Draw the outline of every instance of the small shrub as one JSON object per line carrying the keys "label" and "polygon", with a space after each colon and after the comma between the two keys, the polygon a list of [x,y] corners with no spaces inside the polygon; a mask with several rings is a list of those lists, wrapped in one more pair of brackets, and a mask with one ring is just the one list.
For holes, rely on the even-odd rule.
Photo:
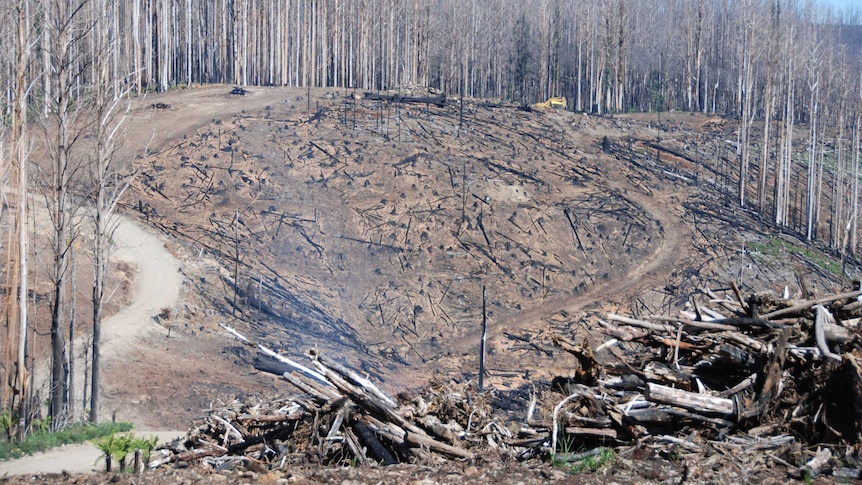
{"label": "small shrub", "polygon": [[600,454],[587,457],[580,461],[572,463],[570,468],[573,473],[591,473],[610,465],[613,463],[615,455],[613,449],[609,448],[603,448]]}
{"label": "small shrub", "polygon": [[17,427],[18,419],[17,415],[10,410],[5,408],[0,415],[0,426],[7,437],[7,439],[11,440],[13,435],[13,430]]}
{"label": "small shrub", "polygon": [[566,459],[567,451],[568,447],[565,441],[561,441],[561,447],[564,453],[554,456],[553,463],[555,466],[567,469],[570,473],[574,474],[591,473],[603,468],[609,466],[613,463],[615,456],[613,448],[601,447],[598,453],[589,455],[574,461],[570,461]]}
{"label": "small shrub", "polygon": [[128,456],[132,455],[137,451],[142,451],[144,458],[148,463],[152,451],[156,446],[158,442],[158,437],[144,438],[136,438],[133,431],[129,433],[118,435],[113,433],[92,441],[100,451],[104,454],[106,465],[106,471],[112,471],[112,464],[115,460],[119,464],[120,472],[125,472],[126,468],[126,460]]}
{"label": "small shrub", "polygon": [[38,432],[45,433],[51,431],[52,420],[52,416],[47,417],[43,419],[37,418],[33,420],[31,424],[32,428]]}

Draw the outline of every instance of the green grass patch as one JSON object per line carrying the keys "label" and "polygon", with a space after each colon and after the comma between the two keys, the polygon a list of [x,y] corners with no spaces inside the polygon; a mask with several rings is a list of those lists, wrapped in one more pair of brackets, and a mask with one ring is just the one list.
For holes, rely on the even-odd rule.
{"label": "green grass patch", "polygon": [[592,473],[609,466],[614,462],[615,454],[613,448],[601,447],[596,454],[590,454],[579,459],[571,460],[566,454],[562,454],[555,456],[554,465],[566,469],[573,474]]}
{"label": "green grass patch", "polygon": [[133,428],[131,423],[123,422],[119,423],[85,424],[71,426],[63,430],[55,431],[40,430],[28,435],[23,442],[19,443],[15,441],[0,440],[0,460],[12,459],[42,451],[67,444],[81,443],[105,436],[109,436],[114,433],[128,431]]}
{"label": "green grass patch", "polygon": [[748,242],[747,245],[750,250],[764,256],[779,260],[784,258],[788,254],[800,256],[829,272],[837,276],[843,276],[840,264],[828,257],[804,247],[795,245],[779,239],[773,238],[764,243],[753,242]]}

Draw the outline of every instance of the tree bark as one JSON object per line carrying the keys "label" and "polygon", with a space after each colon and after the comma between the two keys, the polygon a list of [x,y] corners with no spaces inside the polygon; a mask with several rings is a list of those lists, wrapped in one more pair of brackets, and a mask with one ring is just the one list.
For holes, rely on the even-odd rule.
{"label": "tree bark", "polygon": [[[19,4],[17,11],[17,33],[15,46],[16,56],[15,83],[15,95],[12,124],[12,143],[14,160],[17,167],[17,182],[18,212],[17,216],[18,246],[18,274],[17,305],[19,318],[17,340],[17,362],[16,389],[18,393],[19,419],[17,431],[17,440],[22,441],[29,422],[26,361],[28,313],[27,299],[28,293],[28,246],[27,223],[28,191],[28,155],[26,125],[26,81],[27,67],[30,57],[29,36],[29,0],[25,0]],[[15,343],[9,342],[10,347]]]}
{"label": "tree bark", "polygon": [[699,413],[707,415],[732,416],[735,414],[735,405],[732,399],[722,398],[685,391],[653,383],[647,383],[645,397],[649,401],[656,402],[681,407]]}

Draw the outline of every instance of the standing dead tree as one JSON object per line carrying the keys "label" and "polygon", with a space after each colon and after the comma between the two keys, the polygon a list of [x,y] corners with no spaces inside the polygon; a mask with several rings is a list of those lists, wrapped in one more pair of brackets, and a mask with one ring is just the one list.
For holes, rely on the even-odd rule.
{"label": "standing dead tree", "polygon": [[49,412],[55,426],[59,426],[64,417],[68,398],[67,374],[68,370],[65,331],[67,319],[67,288],[70,252],[76,232],[73,222],[74,210],[70,190],[73,178],[80,167],[80,161],[73,155],[73,148],[83,135],[80,112],[75,105],[79,94],[77,86],[84,74],[80,68],[81,58],[87,50],[83,46],[88,30],[84,21],[84,4],[68,0],[52,0],[46,3],[44,12],[48,43],[49,66],[52,86],[49,109],[51,114],[43,125],[50,159],[50,164],[43,182],[46,204],[50,213],[52,265],[50,271],[50,279],[52,287],[51,310],[51,356],[50,401]]}
{"label": "standing dead tree", "polygon": [[[89,163],[90,182],[95,193],[94,206],[91,211],[93,220],[92,261],[94,274],[92,292],[93,316],[92,320],[93,336],[92,340],[91,391],[89,422],[96,423],[99,415],[100,399],[99,385],[100,381],[100,354],[102,311],[112,236],[117,227],[116,211],[117,205],[136,174],[125,171],[115,163],[115,154],[120,145],[123,125],[130,108],[129,97],[131,87],[125,87],[127,83],[113,83],[108,60],[117,47],[116,39],[110,36],[108,29],[99,28],[100,23],[108,20],[97,17],[96,55],[93,60],[95,74],[93,116],[96,129],[96,146],[95,156]],[[111,2],[99,0],[99,10],[106,10]],[[86,409],[86,394],[84,400]]]}
{"label": "standing dead tree", "polygon": [[14,392],[18,394],[19,420],[17,434],[17,439],[22,440],[28,424],[27,399],[28,374],[26,368],[28,313],[27,301],[28,287],[28,265],[27,261],[28,251],[27,216],[28,182],[28,148],[26,127],[27,93],[27,72],[30,55],[30,20],[29,1],[25,0],[18,5],[16,15],[16,35],[15,50],[16,56],[14,106],[12,115],[12,134],[11,138],[14,162],[17,167],[17,187],[18,209],[16,222],[18,239],[17,284],[17,312],[19,318],[16,335],[13,323],[9,322],[9,339],[5,344],[11,347],[17,343],[17,372],[15,378]]}

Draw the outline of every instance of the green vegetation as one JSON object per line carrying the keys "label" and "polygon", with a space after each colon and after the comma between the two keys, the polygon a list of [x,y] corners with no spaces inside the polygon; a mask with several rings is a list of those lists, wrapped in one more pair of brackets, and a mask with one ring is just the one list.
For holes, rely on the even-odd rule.
{"label": "green vegetation", "polygon": [[138,450],[143,453],[144,461],[148,462],[152,451],[156,446],[158,442],[158,438],[153,436],[149,438],[139,438],[135,437],[134,432],[121,435],[112,434],[93,440],[93,442],[105,456],[106,466],[106,470],[110,472],[112,461],[118,462],[120,466],[120,471],[124,472],[126,468],[126,458],[131,454]]}
{"label": "green vegetation", "polygon": [[602,448],[600,454],[587,457],[577,462],[571,463],[571,469],[573,473],[582,473],[593,472],[610,465],[613,463],[615,456],[613,449],[609,448]]}
{"label": "green vegetation", "polygon": [[[27,436],[22,443],[8,439],[0,440],[0,460],[12,459],[42,451],[55,447],[67,444],[80,443],[119,432],[127,431],[132,429],[131,423],[105,423],[96,425],[88,424],[77,425],[61,430],[52,432],[48,430],[51,425],[44,420],[42,424],[48,424],[39,427],[40,429]],[[12,422],[11,415],[3,423]]]}
{"label": "green vegetation", "polygon": [[616,457],[613,448],[601,447],[597,453],[588,453],[580,455],[586,455],[579,459],[571,460],[571,455],[561,454],[556,456],[553,462],[555,466],[567,469],[570,473],[574,474],[591,473],[611,465]]}
{"label": "green vegetation", "polygon": [[763,256],[779,260],[785,258],[788,254],[800,256],[829,272],[837,276],[842,276],[842,270],[840,264],[826,256],[801,246],[796,245],[776,238],[771,238],[766,243],[748,242],[747,245],[751,251],[758,253]]}

